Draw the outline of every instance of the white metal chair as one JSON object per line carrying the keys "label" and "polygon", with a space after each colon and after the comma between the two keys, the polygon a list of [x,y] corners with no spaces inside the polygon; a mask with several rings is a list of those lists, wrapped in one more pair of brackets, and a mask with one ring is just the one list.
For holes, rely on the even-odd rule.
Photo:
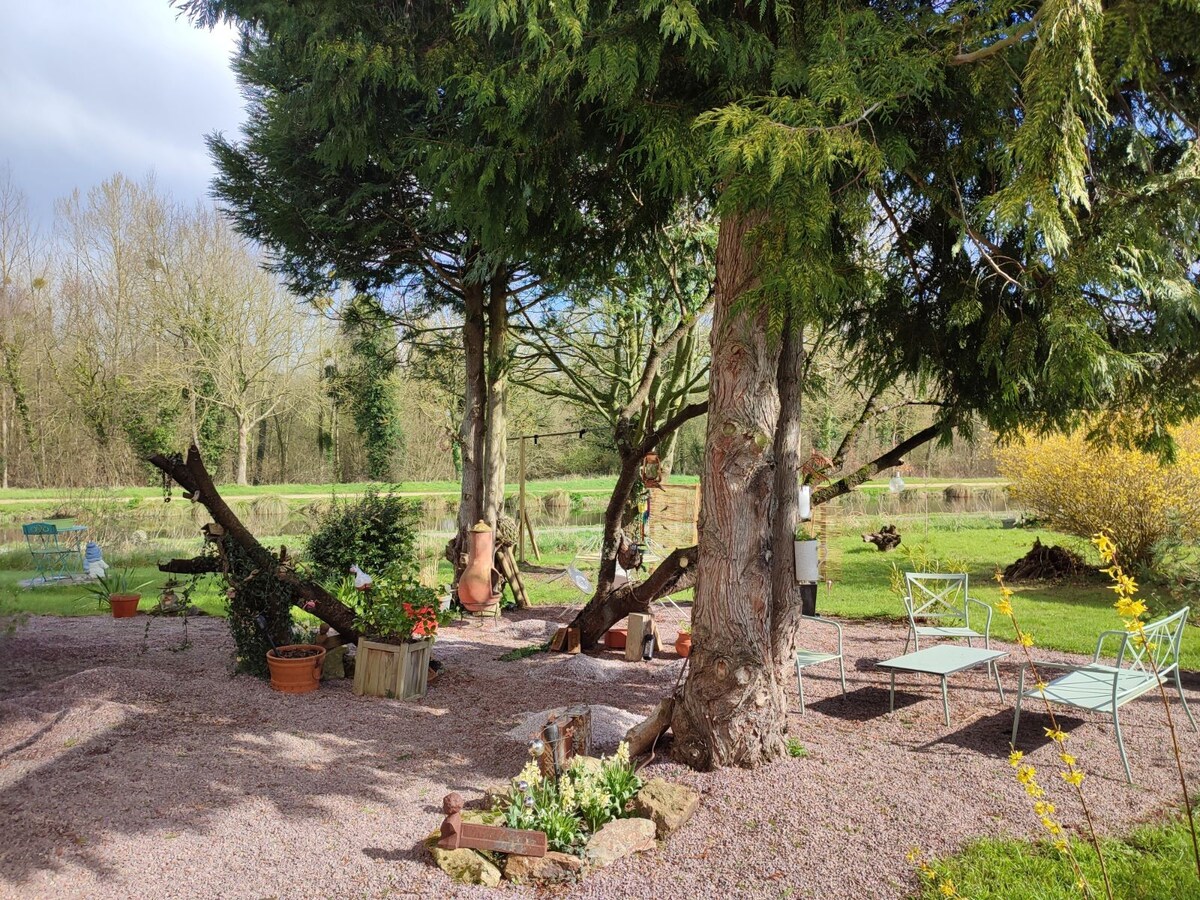
{"label": "white metal chair", "polygon": [[[964,573],[943,574],[939,573],[905,573],[905,590],[904,603],[909,623],[909,631],[905,646],[906,654],[910,641],[918,651],[920,637],[946,637],[954,639],[966,639],[968,646],[973,646],[972,639],[983,639],[985,648],[990,650],[990,628],[993,609],[987,604],[970,597],[968,593],[968,576]],[[971,606],[979,607],[985,617],[983,632],[971,627]]]}

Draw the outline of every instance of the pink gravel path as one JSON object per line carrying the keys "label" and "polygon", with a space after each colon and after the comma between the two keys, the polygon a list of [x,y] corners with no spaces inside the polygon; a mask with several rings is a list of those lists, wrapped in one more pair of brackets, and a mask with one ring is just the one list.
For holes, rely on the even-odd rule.
{"label": "pink gravel path", "polygon": [[[425,856],[419,842],[439,823],[439,799],[452,788],[473,799],[519,770],[525,748],[504,734],[530,712],[565,703],[601,703],[643,713],[668,691],[681,666],[672,654],[648,664],[622,664],[612,652],[580,665],[545,655],[506,664],[496,657],[529,642],[538,624],[513,620],[562,617],[564,610],[541,608],[493,628],[463,625],[446,629],[435,653],[448,667],[421,703],[356,698],[345,681],[304,697],[279,695],[257,680],[229,675],[231,640],[219,619],[192,622],[193,648],[172,653],[179,623],[155,621],[147,652],[140,653],[144,620],[34,618],[0,646],[0,896],[72,898],[495,897],[486,889],[455,887]],[[887,714],[887,680],[873,662],[902,652],[903,632],[897,624],[847,623],[850,698],[842,699],[832,666],[807,670],[808,714],[791,716],[791,729],[810,754],[752,771],[694,772],[658,759],[646,773],[686,782],[704,794],[700,813],[660,850],[613,866],[554,896],[577,898],[904,897],[915,885],[905,854],[916,844],[933,856],[951,852],[975,836],[1036,835],[1037,824],[1006,760],[1011,711],[982,672],[954,676],[950,688],[952,726],[943,726],[936,681],[901,676],[895,714]],[[1065,717],[1076,752],[1090,774],[1085,786],[1102,829],[1117,830],[1177,803],[1177,788],[1160,706],[1141,699],[1122,718],[1138,786],[1125,785],[1110,726],[1098,718]],[[1022,744],[1036,765],[1053,770],[1054,756],[1041,735],[1044,717],[1023,715]],[[1197,779],[1200,739],[1188,729],[1180,732],[1192,779]],[[1064,819],[1077,818],[1072,800],[1054,788]],[[1006,689],[1015,690],[1015,665],[1001,665]],[[533,897],[535,892],[508,885],[501,896]],[[1189,697],[1200,711],[1197,679],[1188,678]]]}

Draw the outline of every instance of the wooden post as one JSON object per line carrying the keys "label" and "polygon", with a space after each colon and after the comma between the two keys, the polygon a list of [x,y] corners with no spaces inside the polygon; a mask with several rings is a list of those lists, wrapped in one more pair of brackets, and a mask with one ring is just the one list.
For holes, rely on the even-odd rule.
{"label": "wooden post", "polygon": [[504,576],[514,599],[519,608],[526,608],[530,605],[517,564],[513,558],[511,546],[506,545],[496,552],[500,570]]}
{"label": "wooden post", "polygon": [[625,657],[627,661],[642,661],[642,647],[644,636],[649,633],[653,634],[654,620],[650,614],[632,613],[628,617]]}
{"label": "wooden post", "polygon": [[525,553],[526,492],[526,436],[521,436],[519,447],[519,499],[518,522],[518,561],[523,564],[526,560]]}
{"label": "wooden post", "polygon": [[523,524],[528,533],[530,543],[536,559],[540,561],[541,557],[540,552],[529,516],[526,514],[523,519]]}

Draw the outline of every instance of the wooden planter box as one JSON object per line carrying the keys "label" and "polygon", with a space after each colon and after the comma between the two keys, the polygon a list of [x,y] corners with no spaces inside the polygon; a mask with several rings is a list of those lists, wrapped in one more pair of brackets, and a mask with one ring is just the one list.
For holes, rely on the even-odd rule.
{"label": "wooden planter box", "polygon": [[404,700],[422,698],[426,693],[430,658],[433,640],[415,641],[397,645],[370,641],[361,637],[357,646],[353,692],[358,695],[380,696]]}

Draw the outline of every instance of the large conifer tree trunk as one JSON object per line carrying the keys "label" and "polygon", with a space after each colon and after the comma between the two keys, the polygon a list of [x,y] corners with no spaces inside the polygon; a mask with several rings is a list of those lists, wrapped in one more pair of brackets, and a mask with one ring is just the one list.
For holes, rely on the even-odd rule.
{"label": "large conifer tree trunk", "polygon": [[448,554],[455,566],[456,580],[460,567],[460,556],[466,549],[464,535],[482,516],[484,493],[484,452],[486,417],[485,328],[485,297],[483,285],[471,283],[465,286],[464,295],[463,345],[466,371],[463,414],[460,433],[462,456],[462,472],[458,518],[458,533],[451,543]]}
{"label": "large conifer tree trunk", "polygon": [[722,219],[718,242],[709,409],[701,493],[699,563],[693,619],[693,643],[689,673],[674,706],[675,756],[698,770],[731,765],[755,766],[785,752],[786,706],[780,651],[791,645],[792,609],[797,603],[790,541],[796,514],[800,336],[789,333],[769,338],[767,310],[738,307],[738,301],[756,285],[757,254],[745,238],[762,219],[760,214],[731,214]]}
{"label": "large conifer tree trunk", "polygon": [[506,424],[508,345],[507,288],[506,271],[500,271],[488,283],[474,282],[463,286],[464,316],[462,335],[465,364],[464,412],[461,427],[461,486],[457,533],[447,546],[446,556],[454,565],[456,583],[468,545],[466,534],[476,522],[483,520],[495,527],[503,506],[507,453],[507,429]]}
{"label": "large conifer tree trunk", "polygon": [[483,498],[480,518],[496,527],[503,509],[507,453],[508,338],[507,285],[506,272],[500,272],[493,276],[488,286],[486,382],[487,397],[482,468]]}

